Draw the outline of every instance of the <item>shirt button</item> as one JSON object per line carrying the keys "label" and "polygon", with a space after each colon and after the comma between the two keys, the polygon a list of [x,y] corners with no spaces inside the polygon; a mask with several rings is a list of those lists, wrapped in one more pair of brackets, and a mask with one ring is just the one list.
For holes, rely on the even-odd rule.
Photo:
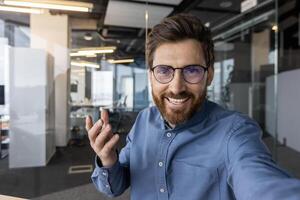
{"label": "shirt button", "polygon": [[165,191],[162,187],[160,190],[161,193],[164,193]]}
{"label": "shirt button", "polygon": [[168,132],[167,135],[168,139],[169,138],[173,135],[172,134]]}
{"label": "shirt button", "polygon": [[109,185],[107,184],[104,186],[107,188],[109,188]]}
{"label": "shirt button", "polygon": [[158,163],[161,168],[163,166],[163,162],[160,162]]}
{"label": "shirt button", "polygon": [[105,176],[108,174],[106,172],[102,172],[102,175]]}

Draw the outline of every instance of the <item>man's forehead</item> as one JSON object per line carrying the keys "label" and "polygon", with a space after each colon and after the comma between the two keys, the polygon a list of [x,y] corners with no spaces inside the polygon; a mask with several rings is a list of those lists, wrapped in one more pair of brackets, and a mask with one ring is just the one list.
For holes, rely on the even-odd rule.
{"label": "man's forehead", "polygon": [[204,57],[201,45],[198,41],[194,40],[183,40],[185,41],[170,43],[166,43],[162,44],[158,47],[154,53],[153,66],[157,65],[158,64],[167,64],[172,65],[170,64],[177,63],[178,65],[197,64],[195,63],[201,64],[205,64],[201,62],[205,61],[204,60]]}

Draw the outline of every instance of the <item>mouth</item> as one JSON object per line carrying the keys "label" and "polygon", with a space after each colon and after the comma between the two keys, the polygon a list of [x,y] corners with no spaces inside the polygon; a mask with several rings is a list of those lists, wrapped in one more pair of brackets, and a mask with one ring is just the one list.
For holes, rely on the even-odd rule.
{"label": "mouth", "polygon": [[190,99],[190,97],[182,98],[175,99],[175,98],[166,97],[166,98],[168,101],[170,103],[174,105],[182,105]]}

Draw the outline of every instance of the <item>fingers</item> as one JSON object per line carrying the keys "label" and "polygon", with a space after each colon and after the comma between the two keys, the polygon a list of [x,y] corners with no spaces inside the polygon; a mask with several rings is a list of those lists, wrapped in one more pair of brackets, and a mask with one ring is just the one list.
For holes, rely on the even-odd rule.
{"label": "fingers", "polygon": [[91,143],[92,144],[94,143],[97,136],[100,132],[102,128],[103,124],[102,120],[101,119],[97,121],[88,131],[88,136]]}
{"label": "fingers", "polygon": [[85,125],[86,131],[88,131],[92,128],[93,124],[91,116],[88,115],[85,120]]}
{"label": "fingers", "polygon": [[110,155],[113,151],[114,153],[114,150],[118,141],[119,141],[119,136],[120,135],[116,134],[114,135],[113,135],[111,139],[106,143],[102,150],[101,154],[106,157]]}
{"label": "fingers", "polygon": [[112,132],[112,128],[110,124],[109,123],[109,115],[107,110],[102,110],[101,113],[101,117],[98,121],[93,124],[92,118],[89,116],[86,117],[86,130],[88,131],[88,135],[90,142],[91,146],[93,149],[97,154],[103,163],[110,165],[115,162],[116,158],[116,153],[115,151],[116,145],[119,140],[119,135],[115,134],[115,136]]}
{"label": "fingers", "polygon": [[111,131],[111,126],[109,123],[101,132],[97,137],[96,136],[94,148],[98,149],[96,150],[98,151],[102,149],[104,147],[105,143],[109,141],[113,136],[112,129]]}
{"label": "fingers", "polygon": [[90,135],[92,134],[89,134],[90,129],[93,127],[93,122],[91,116],[88,115],[85,120],[85,127],[88,134],[89,139],[91,142],[92,138]]}
{"label": "fingers", "polygon": [[105,125],[109,123],[109,115],[107,110],[106,109],[102,109],[101,112],[101,118],[103,121],[103,122]]}

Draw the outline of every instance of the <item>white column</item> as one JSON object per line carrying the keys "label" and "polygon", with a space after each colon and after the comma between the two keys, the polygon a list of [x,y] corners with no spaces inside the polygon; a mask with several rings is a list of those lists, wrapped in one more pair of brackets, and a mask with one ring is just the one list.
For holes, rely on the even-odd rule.
{"label": "white column", "polygon": [[68,123],[68,114],[69,86],[69,71],[70,65],[69,50],[70,32],[69,19],[67,15],[52,15],[47,13],[40,15],[31,15],[30,19],[31,35],[31,47],[44,49],[50,54],[54,57],[55,91],[55,128],[56,146],[66,146],[69,138]]}

